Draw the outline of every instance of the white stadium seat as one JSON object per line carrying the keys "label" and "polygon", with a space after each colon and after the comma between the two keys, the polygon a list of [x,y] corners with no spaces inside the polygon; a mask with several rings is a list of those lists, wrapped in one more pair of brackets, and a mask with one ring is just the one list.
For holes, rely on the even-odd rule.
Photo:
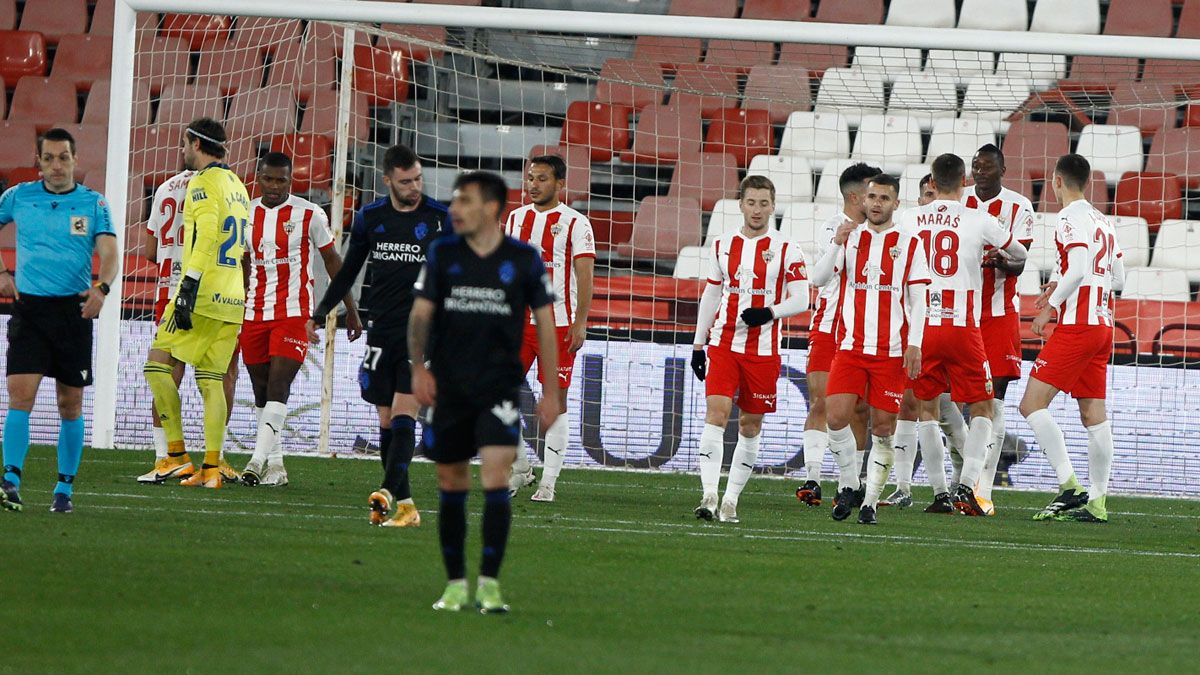
{"label": "white stadium seat", "polygon": [[901,75],[912,72],[920,72],[922,65],[922,55],[920,49],[905,48],[861,46],[856,48],[851,67],[863,71],[879,73],[885,82],[892,82]]}
{"label": "white stadium seat", "polygon": [[1106,182],[1110,185],[1116,185],[1123,173],[1141,171],[1143,166],[1142,137],[1138,127],[1130,125],[1105,125],[1094,124],[1083,127],[1076,148],[1076,152],[1086,158],[1091,165],[1092,170],[1104,173]]}
{"label": "white stadium seat", "polygon": [[994,52],[962,50],[931,49],[926,60],[924,72],[933,74],[942,79],[952,80],[955,84],[965,84],[975,77],[994,74],[996,57]]}
{"label": "white stadium seat", "polygon": [[787,238],[800,244],[804,254],[806,262],[811,266],[824,251],[819,251],[817,239],[821,225],[840,209],[837,205],[826,203],[813,203],[809,204],[793,204],[785,211],[779,231]]}
{"label": "white stadium seat", "polygon": [[704,255],[708,249],[704,246],[685,246],[678,252],[672,277],[679,279],[696,279],[705,278],[706,274],[704,267]]}
{"label": "white stadium seat", "polygon": [[1124,299],[1134,299],[1189,302],[1192,298],[1187,275],[1183,270],[1144,267],[1127,271],[1124,289],[1119,295]]}
{"label": "white stadium seat", "polygon": [[945,153],[952,153],[961,157],[969,165],[976,151],[984,145],[997,142],[993,125],[986,120],[968,119],[940,119],[935,121],[926,155],[926,162],[929,163],[938,156]]}
{"label": "white stadium seat", "polygon": [[880,114],[884,109],[884,84],[882,72],[866,71],[854,68],[829,68],[825,72],[819,87],[814,112],[838,113],[845,117],[848,125],[857,126],[863,115]]}
{"label": "white stadium seat", "polygon": [[887,113],[895,115],[907,115],[917,120],[922,131],[927,131],[933,128],[934,121],[947,118],[954,119],[957,115],[957,91],[953,81],[928,73],[909,73],[898,76],[893,85]]}
{"label": "white stadium seat", "polygon": [[1099,0],[1037,0],[1029,31],[1038,32],[1082,34],[1100,34],[1100,13]]}
{"label": "white stadium seat", "polygon": [[920,182],[923,177],[931,172],[926,164],[910,164],[904,168],[900,178],[900,190],[899,194],[900,210],[915,207],[920,196]]}
{"label": "white stadium seat", "polygon": [[813,170],[807,159],[801,156],[779,155],[758,155],[752,159],[747,171],[747,175],[763,175],[770,179],[776,188],[776,214],[781,215],[787,206],[795,202],[811,202],[813,198]]}
{"label": "white stadium seat", "polygon": [[957,27],[969,29],[1024,31],[1028,28],[1029,18],[1026,0],[963,0]]}
{"label": "white stadium seat", "polygon": [[1057,253],[1054,239],[1057,220],[1057,214],[1035,213],[1034,218],[1034,223],[1032,228],[1033,242],[1029,252],[1029,259],[1041,269],[1053,270],[1057,264]]}
{"label": "white stadium seat", "polygon": [[1156,268],[1184,270],[1190,282],[1200,282],[1200,245],[1200,221],[1167,220],[1161,224],[1155,243],[1151,264]]}
{"label": "white stadium seat", "polygon": [[956,26],[956,12],[954,0],[891,0],[885,23],[889,25],[900,26],[952,28]]}
{"label": "white stadium seat", "polygon": [[1026,79],[1034,89],[1040,90],[1052,87],[1060,80],[1065,78],[1067,70],[1066,57],[1062,55],[1032,54],[1025,53],[1000,53],[995,73],[1010,77],[1017,77]]}
{"label": "white stadium seat", "polygon": [[901,173],[908,164],[918,163],[922,157],[922,143],[920,123],[912,117],[897,115],[870,115],[863,117],[857,133],[851,155],[852,159],[879,165],[885,172],[897,175]]}
{"label": "white stadium seat", "polygon": [[1022,274],[1018,277],[1016,290],[1019,295],[1024,296],[1035,296],[1040,295],[1042,282],[1041,271],[1039,267],[1031,260],[1027,260]]}
{"label": "white stadium seat", "polygon": [[708,223],[703,243],[704,248],[710,246],[715,238],[726,232],[740,228],[743,224],[744,220],[740,210],[739,201],[735,199],[723,199],[716,202]]}
{"label": "white stadium seat", "polygon": [[1150,259],[1149,230],[1146,219],[1139,217],[1118,216],[1110,218],[1114,221],[1115,234],[1119,245],[1123,252],[1124,265],[1126,269],[1148,266]]}
{"label": "white stadium seat", "polygon": [[1030,92],[1030,86],[1027,80],[998,75],[974,78],[969,82],[963,103],[962,118],[988,120],[1002,133],[1007,131],[1009,124],[1006,118],[1026,101]]}
{"label": "white stadium seat", "polygon": [[841,198],[839,184],[840,176],[843,171],[858,160],[852,161],[848,159],[838,159],[827,162],[823,168],[817,183],[814,200],[816,202],[841,205]]}
{"label": "white stadium seat", "polygon": [[843,159],[849,156],[851,148],[848,123],[846,118],[836,113],[826,112],[807,112],[799,111],[791,114],[786,123],[779,151],[779,155],[799,156],[807,158],[814,169],[820,170],[828,159]]}

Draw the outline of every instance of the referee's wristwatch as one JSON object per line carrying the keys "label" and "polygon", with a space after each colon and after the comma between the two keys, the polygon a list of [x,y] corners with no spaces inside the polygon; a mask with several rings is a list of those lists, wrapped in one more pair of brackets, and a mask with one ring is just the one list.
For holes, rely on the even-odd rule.
{"label": "referee's wristwatch", "polygon": [[105,282],[101,282],[96,285],[96,287],[102,294],[106,296],[110,293],[111,289],[109,284]]}

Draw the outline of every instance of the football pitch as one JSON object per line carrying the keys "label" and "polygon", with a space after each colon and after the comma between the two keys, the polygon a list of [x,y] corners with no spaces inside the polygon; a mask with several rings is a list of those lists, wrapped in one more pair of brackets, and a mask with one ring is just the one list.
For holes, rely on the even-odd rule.
{"label": "football pitch", "polygon": [[[368,672],[745,672],[973,670],[1192,670],[1200,653],[1200,501],[1110,497],[1108,525],[1031,522],[1031,516],[1051,495],[997,491],[998,516],[987,520],[881,508],[879,527],[832,522],[827,506],[808,509],[793,499],[794,481],[753,478],[740,501],[738,525],[697,522],[698,480],[695,476],[565,469],[555,504],[530,504],[526,490],[515,500],[513,534],[501,577],[510,615],[439,614],[429,609],[445,584],[437,543],[436,492],[432,465],[413,465],[413,488],[424,523],[416,530],[387,530],[367,525],[366,495],[379,483],[378,462],[289,457],[290,486],[275,489],[228,486],[220,491],[139,485],[132,478],[148,468],[150,452],[86,451],[72,515],[48,513],[54,470],[54,448],[34,447],[26,464],[23,513],[1,513],[3,672]],[[468,571],[473,575],[478,562],[480,492],[469,499]],[[918,504],[928,503],[929,491],[917,491]]]}

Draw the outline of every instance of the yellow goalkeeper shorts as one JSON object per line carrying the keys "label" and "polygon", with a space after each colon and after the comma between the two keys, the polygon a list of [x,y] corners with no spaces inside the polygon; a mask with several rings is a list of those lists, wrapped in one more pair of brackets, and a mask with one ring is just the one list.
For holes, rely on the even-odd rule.
{"label": "yellow goalkeeper shorts", "polygon": [[175,325],[173,304],[167,304],[150,349],[166,352],[176,359],[191,365],[198,370],[225,373],[237,347],[241,324],[222,321],[193,313],[192,317],[193,327],[189,330],[181,330]]}

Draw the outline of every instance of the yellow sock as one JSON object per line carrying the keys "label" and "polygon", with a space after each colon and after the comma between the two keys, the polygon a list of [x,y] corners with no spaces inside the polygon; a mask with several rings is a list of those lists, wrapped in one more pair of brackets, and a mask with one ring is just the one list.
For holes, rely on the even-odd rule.
{"label": "yellow sock", "polygon": [[187,454],[184,441],[168,441],[168,456],[180,458],[181,457],[190,460],[187,456]]}
{"label": "yellow sock", "polygon": [[184,439],[181,416],[181,402],[178,388],[172,376],[172,365],[148,360],[144,366],[144,375],[153,396],[168,443],[169,453],[183,452]]}
{"label": "yellow sock", "polygon": [[226,429],[227,406],[223,386],[223,374],[206,371],[197,371],[195,376],[204,404],[205,466],[215,467],[219,465]]}

